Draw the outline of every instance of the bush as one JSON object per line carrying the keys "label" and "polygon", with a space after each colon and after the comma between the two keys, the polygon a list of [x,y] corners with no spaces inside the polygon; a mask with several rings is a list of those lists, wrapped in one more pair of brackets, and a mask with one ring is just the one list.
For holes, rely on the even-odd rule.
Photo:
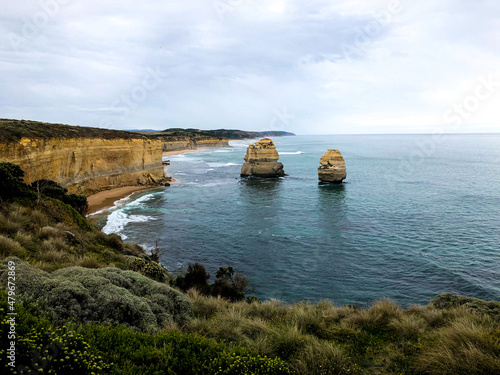
{"label": "bush", "polygon": [[0,200],[10,200],[19,197],[30,196],[30,191],[27,185],[23,183],[24,172],[19,166],[14,164],[5,162],[0,162]]}
{"label": "bush", "polygon": [[220,296],[234,302],[244,300],[246,291],[250,281],[241,273],[236,273],[232,267],[220,267],[216,274],[216,279],[210,287],[210,294],[214,296]]}
{"label": "bush", "polygon": [[[16,306],[16,321],[16,369],[9,366],[6,351],[7,347],[3,345],[0,348],[0,367],[5,374],[10,373],[44,373],[85,375],[93,373],[98,374],[107,373],[110,366],[93,353],[92,349],[82,336],[65,326],[58,328],[53,327],[44,316],[39,314],[35,316],[30,310],[41,312],[41,307],[31,303],[29,311],[20,304]],[[7,321],[8,315],[7,293],[0,288],[0,335],[2,344],[9,342],[7,336],[10,325]]]}
{"label": "bush", "polygon": [[68,190],[62,187],[54,181],[42,179],[34,182],[31,185],[32,190],[37,194],[37,201],[41,200],[42,196],[44,196],[59,200],[69,205],[75,209],[80,215],[84,216],[88,210],[88,204],[86,195],[71,194],[67,194]]}
{"label": "bush", "polygon": [[263,357],[247,349],[239,347],[230,348],[222,344],[218,344],[208,339],[198,336],[176,332],[170,332],[157,335],[148,335],[134,332],[123,327],[108,328],[96,325],[80,327],[80,333],[89,340],[90,345],[100,351],[101,355],[109,363],[114,363],[112,373],[123,375],[148,374],[181,374],[185,375],[196,374],[232,374],[236,375],[251,374],[261,374],[278,375],[291,373],[287,366],[282,360]]}
{"label": "bush", "polygon": [[236,273],[232,267],[220,267],[216,274],[216,278],[213,284],[209,284],[210,275],[202,264],[199,263],[189,264],[185,276],[180,275],[173,281],[173,285],[185,292],[191,289],[197,289],[201,294],[224,298],[234,302],[245,300],[245,295],[250,281],[241,273]]}
{"label": "bush", "polygon": [[210,274],[207,273],[205,268],[202,264],[198,263],[190,264],[188,266],[187,272],[184,278],[184,283],[183,290],[187,290],[193,288],[205,293],[208,289],[208,281],[210,278]]}
{"label": "bush", "polygon": [[[47,303],[46,310],[53,321],[62,324],[70,320],[78,322],[100,321],[104,324],[124,324],[135,329],[146,331],[152,331],[174,323],[182,325],[192,316],[192,305],[184,295],[164,284],[159,283],[132,271],[124,271],[112,268],[92,269],[77,267],[64,268],[50,274],[36,269],[17,259],[17,290],[24,295],[43,299]],[[5,267],[0,270],[0,282],[5,283],[7,274]],[[8,258],[3,262],[4,266],[7,261],[14,258]]]}
{"label": "bush", "polygon": [[166,277],[166,270],[159,264],[155,262],[151,262],[147,264],[146,264],[142,271],[143,274],[148,277],[154,280],[161,282],[165,281]]}

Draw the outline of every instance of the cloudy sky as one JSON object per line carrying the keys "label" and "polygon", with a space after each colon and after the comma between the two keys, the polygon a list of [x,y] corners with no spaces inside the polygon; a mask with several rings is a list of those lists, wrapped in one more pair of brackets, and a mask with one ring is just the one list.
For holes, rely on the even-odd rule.
{"label": "cloudy sky", "polygon": [[125,129],[164,129],[169,127],[232,128],[251,130],[286,130],[301,134],[466,132],[500,132],[500,4],[499,0],[338,0],[145,0],[141,2],[126,0],[27,0],[5,3],[0,18],[0,117]]}

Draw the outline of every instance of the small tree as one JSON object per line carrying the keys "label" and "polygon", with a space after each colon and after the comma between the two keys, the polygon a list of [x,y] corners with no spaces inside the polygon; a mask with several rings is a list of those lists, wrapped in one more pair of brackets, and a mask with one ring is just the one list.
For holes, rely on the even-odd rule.
{"label": "small tree", "polygon": [[[36,192],[37,196],[37,204],[40,204],[41,200],[43,194],[45,194],[45,190],[51,187],[59,187],[59,185],[55,182],[50,180],[42,179],[41,179],[36,181],[31,184],[32,189]],[[64,192],[63,195],[65,194]]]}
{"label": "small tree", "polygon": [[72,194],[67,194],[67,189],[62,187],[56,182],[51,180],[42,179],[36,181],[31,184],[32,189],[36,192],[37,196],[37,205],[41,202],[42,195],[52,198],[57,199],[71,206],[78,212],[83,216],[87,213],[88,209],[88,204],[86,195]]}
{"label": "small tree", "polygon": [[245,295],[248,291],[249,280],[241,273],[235,273],[234,269],[230,266],[228,267],[220,267],[216,274],[216,279],[211,286],[211,294],[214,296],[220,296],[228,299],[232,301],[240,301],[244,299]]}
{"label": "small tree", "polygon": [[175,280],[175,285],[181,289],[185,291],[194,288],[201,292],[203,294],[207,294],[209,288],[208,281],[210,278],[210,274],[207,273],[205,268],[202,264],[198,263],[190,264],[188,266],[187,272],[185,276],[178,276]]}
{"label": "small tree", "polygon": [[29,190],[23,180],[24,175],[24,171],[17,165],[11,163],[3,162],[0,165],[0,200],[6,200],[26,195],[27,191]]}

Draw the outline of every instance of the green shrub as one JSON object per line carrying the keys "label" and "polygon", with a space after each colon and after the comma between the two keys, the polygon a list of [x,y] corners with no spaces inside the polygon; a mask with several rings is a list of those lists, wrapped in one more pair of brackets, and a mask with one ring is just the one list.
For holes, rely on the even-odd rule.
{"label": "green shrub", "polygon": [[207,273],[205,268],[202,264],[198,263],[190,264],[188,266],[187,272],[184,278],[178,278],[180,284],[179,287],[186,291],[192,288],[196,289],[203,293],[207,293],[208,289],[208,281],[210,278],[210,274]]}
{"label": "green shrub", "polygon": [[135,257],[132,262],[130,262],[129,266],[130,270],[138,272],[142,272],[144,269],[146,265],[146,263],[143,259],[136,257]]}
{"label": "green shrub", "polygon": [[171,332],[154,335],[149,335],[135,332],[121,326],[110,328],[97,325],[81,326],[79,331],[88,341],[91,346],[99,350],[101,356],[109,363],[113,362],[112,374],[123,375],[148,374],[232,374],[236,375],[251,374],[267,374],[271,375],[290,374],[288,367],[282,360],[263,357],[247,349],[236,347],[232,348],[222,344],[218,344],[208,339],[194,335]]}
{"label": "green shrub", "polygon": [[159,264],[155,262],[151,262],[147,264],[146,264],[144,268],[142,269],[142,273],[146,276],[154,280],[161,282],[165,281],[166,277],[166,273],[164,268]]}
{"label": "green shrub", "polygon": [[11,200],[15,198],[22,197],[27,197],[34,196],[34,194],[24,182],[23,179],[24,175],[24,171],[17,165],[11,163],[5,162],[0,162],[0,201],[5,200]]}
{"label": "green shrub", "polygon": [[98,321],[104,324],[124,324],[130,327],[144,331],[153,331],[173,323],[183,325],[192,315],[192,306],[186,296],[166,285],[152,280],[133,271],[125,271],[115,268],[91,269],[79,267],[73,267],[57,270],[50,274],[32,267],[16,258],[8,258],[2,262],[4,266],[0,269],[0,283],[5,283],[7,274],[5,265],[8,260],[16,260],[17,288],[18,292],[24,295],[42,299],[46,302],[46,310],[53,321],[62,324],[68,321],[85,322]]}
{"label": "green shrub", "polygon": [[[82,336],[65,326],[58,328],[53,327],[43,315],[39,315],[41,308],[30,302],[28,311],[22,304],[16,304],[16,357],[16,368],[8,366],[7,347],[3,345],[0,348],[0,366],[2,374],[30,374],[34,373],[73,374],[78,375],[107,373],[110,366],[95,354],[90,346]],[[7,336],[10,326],[7,314],[8,308],[6,292],[0,288],[0,335],[2,344],[10,341]],[[38,311],[37,316],[33,315],[32,311]]]}

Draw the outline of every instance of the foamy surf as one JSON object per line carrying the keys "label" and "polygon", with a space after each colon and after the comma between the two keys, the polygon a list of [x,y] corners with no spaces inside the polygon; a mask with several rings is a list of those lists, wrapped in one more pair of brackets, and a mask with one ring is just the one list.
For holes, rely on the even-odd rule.
{"label": "foamy surf", "polygon": [[207,165],[211,168],[218,168],[222,167],[235,166],[241,165],[243,164],[231,163],[207,163]]}
{"label": "foamy surf", "polygon": [[134,222],[135,223],[146,222],[157,219],[152,217],[144,215],[129,215],[125,213],[123,209],[112,212],[107,218],[107,222],[102,231],[107,234],[115,233],[120,235],[125,240],[128,236],[119,233],[124,229],[127,224]]}

